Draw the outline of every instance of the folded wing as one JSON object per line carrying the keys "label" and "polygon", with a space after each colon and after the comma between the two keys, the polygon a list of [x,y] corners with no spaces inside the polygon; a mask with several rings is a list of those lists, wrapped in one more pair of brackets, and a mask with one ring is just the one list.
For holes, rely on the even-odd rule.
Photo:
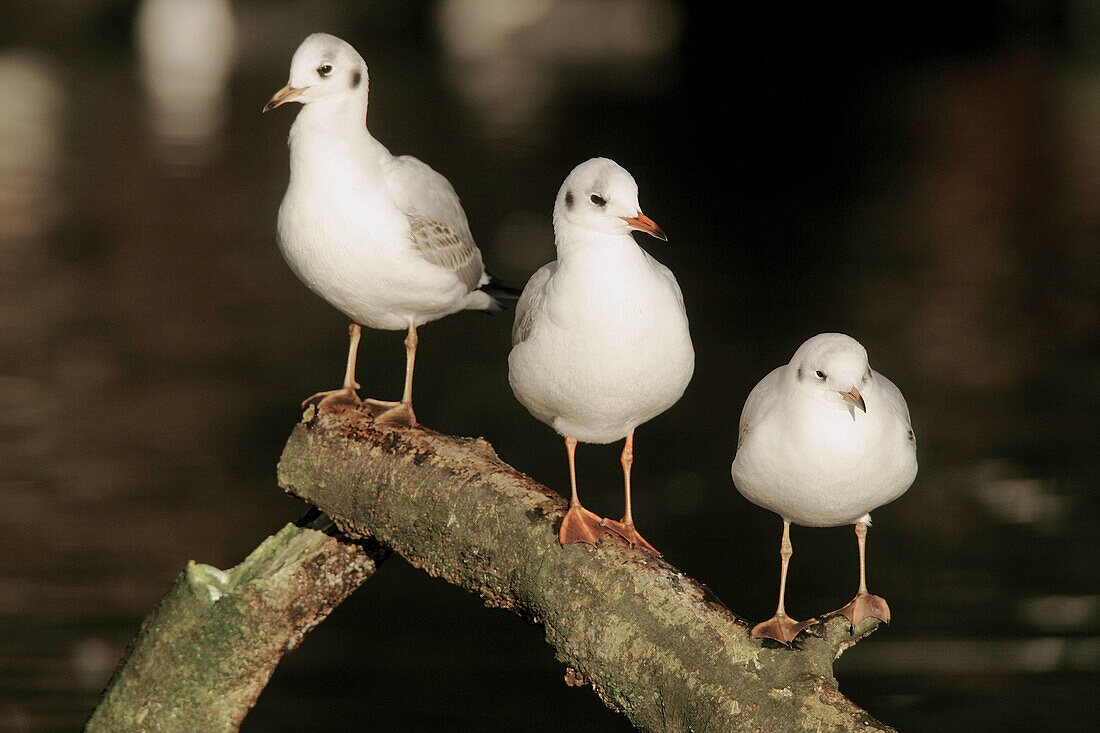
{"label": "folded wing", "polygon": [[524,341],[529,337],[533,325],[545,301],[545,295],[548,284],[557,267],[557,262],[553,261],[543,266],[532,275],[524,289],[517,303],[512,334],[512,346]]}
{"label": "folded wing", "polygon": [[409,219],[414,246],[426,261],[453,272],[470,291],[488,282],[481,254],[473,239],[466,216],[456,193],[447,179],[423,162],[413,156],[399,156],[391,160],[386,169],[386,176],[397,206]]}

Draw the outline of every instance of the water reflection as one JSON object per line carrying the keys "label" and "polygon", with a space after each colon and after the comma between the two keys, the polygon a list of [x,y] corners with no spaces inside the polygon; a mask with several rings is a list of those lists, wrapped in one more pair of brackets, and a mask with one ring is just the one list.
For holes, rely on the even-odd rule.
{"label": "water reflection", "polygon": [[910,641],[880,641],[874,648],[852,660],[845,659],[839,666],[843,674],[918,675],[970,675],[1015,673],[1100,672],[1100,637],[1069,639],[1062,637],[1039,637],[1027,639],[1007,640],[947,640],[925,639]]}
{"label": "water reflection", "polygon": [[156,144],[157,155],[164,161],[185,169],[206,164],[213,158],[221,142],[220,135],[226,122],[228,85],[236,54],[236,37],[234,13],[229,0],[142,0],[137,12],[135,30],[138,67],[145,92],[146,112],[149,126]]}
{"label": "water reflection", "polygon": [[1058,493],[1049,481],[1015,477],[1013,469],[1005,464],[984,462],[975,467],[976,478],[975,495],[979,502],[992,517],[1001,522],[1034,525],[1036,530],[1048,532],[1054,531],[1064,523],[1070,508],[1068,498]]}
{"label": "water reflection", "polygon": [[[1100,77],[1095,64],[1015,47],[938,59],[901,55],[877,67],[869,60],[826,85],[811,63],[744,42],[760,62],[731,69],[729,27],[713,27],[690,6],[664,2],[361,4],[304,0],[276,6],[238,5],[243,63],[226,70],[203,72],[212,109],[183,126],[206,141],[177,168],[144,143],[159,91],[129,94],[136,63],[151,71],[157,48],[134,55],[130,32],[108,31],[117,18],[54,26],[52,7],[23,3],[28,51],[0,55],[0,495],[0,730],[74,730],[84,719],[114,660],[188,558],[228,568],[300,509],[274,488],[274,462],[298,414],[296,399],[328,384],[343,355],[344,319],[295,281],[274,247],[274,216],[286,185],[286,119],[260,120],[259,107],[285,79],[287,55],[311,29],[341,34],[380,61],[375,131],[395,150],[431,161],[455,183],[495,274],[517,283],[553,255],[549,208],[564,173],[592,153],[616,156],[641,179],[647,206],[673,239],[652,253],[675,270],[684,288],[699,358],[696,377],[681,403],[649,425],[637,510],[668,557],[749,618],[765,618],[774,604],[774,518],[739,501],[728,475],[737,413],[753,383],[807,335],[836,328],[857,335],[907,395],[918,432],[921,472],[908,494],[876,513],[871,574],[896,621],[840,658],[841,689],[901,730],[1004,729],[1028,715],[1073,731],[1091,722],[1100,630],[1095,432],[1100,155]],[[246,725],[255,730],[427,729],[625,730],[588,690],[568,689],[540,633],[394,560],[286,659]],[[560,490],[568,485],[559,444],[513,401],[505,379],[510,319],[460,314],[427,327],[418,380],[425,422],[442,431],[489,437],[504,459]],[[802,532],[796,578],[805,616],[849,599],[856,561],[849,528]],[[363,341],[364,377],[378,393],[400,390],[399,334],[371,333]],[[621,500],[616,454],[594,446],[583,458],[595,507],[610,514]],[[736,72],[738,116],[722,116],[712,104],[717,74]],[[119,4],[88,3],[79,16],[88,19]]]}
{"label": "water reflection", "polygon": [[1045,633],[1087,631],[1100,627],[1100,595],[1071,596],[1067,595],[1053,595],[1026,599],[1020,602],[1020,616],[1025,623]]}
{"label": "water reflection", "polygon": [[583,95],[650,96],[660,92],[667,75],[645,73],[653,65],[672,62],[682,33],[681,7],[667,0],[444,0],[436,7],[437,30],[450,63],[445,67],[453,89],[479,119],[483,134],[490,138],[526,138],[548,135],[551,129],[543,118],[554,100],[562,96]]}
{"label": "water reflection", "polygon": [[[0,97],[4,102],[0,107],[0,240],[0,248],[9,249],[16,242],[34,240],[46,234],[60,215],[62,203],[60,172],[63,152],[63,91],[54,65],[42,54],[26,51],[0,51]],[[14,253],[0,251],[0,268],[11,266]]]}
{"label": "water reflection", "polygon": [[495,262],[501,271],[527,273],[535,270],[547,261],[554,258],[553,249],[554,235],[553,226],[549,217],[528,211],[512,212],[504,217],[493,232],[492,249]]}

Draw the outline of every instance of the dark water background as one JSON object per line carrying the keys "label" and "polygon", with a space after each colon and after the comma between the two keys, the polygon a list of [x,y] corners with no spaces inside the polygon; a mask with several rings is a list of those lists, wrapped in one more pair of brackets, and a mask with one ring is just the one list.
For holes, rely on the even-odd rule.
{"label": "dark water background", "polygon": [[[288,176],[286,137],[294,109],[259,115],[264,102],[285,82],[293,49],[308,32],[327,29],[356,45],[372,68],[370,127],[396,153],[414,153],[445,174],[459,191],[490,270],[517,285],[553,255],[550,213],[557,188],[572,166],[595,154],[614,158],[637,177],[644,210],[668,231],[670,243],[642,242],[680,278],[696,344],[698,370],[682,401],[636,434],[635,513],[640,529],[675,565],[709,585],[734,611],[758,621],[774,610],[780,520],[739,497],[728,476],[740,406],[751,387],[809,336],[830,329],[852,334],[907,396],[918,436],[920,475],[906,496],[877,511],[869,540],[870,588],[890,600],[896,620],[837,662],[841,690],[901,731],[1082,730],[1094,723],[1100,667],[1097,376],[1100,192],[1100,9],[1090,2],[921,4],[897,15],[865,9],[766,7],[744,18],[667,2],[448,3],[237,2],[229,76],[202,69],[143,82],[155,61],[135,43],[136,4],[106,0],[53,4],[6,2],[0,27],[0,618],[0,731],[76,730],[138,625],[189,559],[228,568],[303,509],[275,486],[275,464],[305,394],[336,385],[343,370],[346,322],[296,281],[275,250],[274,219]],[[394,559],[287,657],[244,726],[248,730],[627,730],[587,689],[567,688],[540,631]],[[422,422],[443,432],[487,437],[506,461],[562,491],[567,486],[562,442],[513,400],[505,379],[511,317],[463,313],[422,328],[415,403]],[[801,619],[849,600],[858,578],[851,528],[796,529],[787,609]],[[597,513],[621,511],[617,446],[580,447],[581,496]],[[388,398],[401,391],[401,334],[368,332],[361,351],[363,393]],[[213,33],[199,19],[144,32],[152,50]],[[156,93],[184,104],[153,119]]]}

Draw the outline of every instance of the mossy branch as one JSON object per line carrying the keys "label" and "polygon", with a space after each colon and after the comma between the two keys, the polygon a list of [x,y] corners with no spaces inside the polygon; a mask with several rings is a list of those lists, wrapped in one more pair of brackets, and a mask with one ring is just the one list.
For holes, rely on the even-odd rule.
{"label": "mossy branch", "polygon": [[606,705],[625,714],[637,728],[655,731],[817,731],[890,730],[841,695],[831,669],[836,656],[878,626],[872,618],[853,632],[844,618],[831,618],[810,628],[792,649],[750,638],[748,625],[728,610],[710,591],[662,559],[607,535],[596,548],[586,545],[558,546],[555,532],[567,505],[562,497],[500,461],[487,441],[445,436],[424,428],[375,427],[369,416],[351,409],[311,413],[295,428],[279,462],[279,482],[286,490],[325,511],[349,537],[374,537],[419,568],[480,595],[489,606],[505,608],[542,625],[571,684],[590,684]]}
{"label": "mossy branch", "polygon": [[486,441],[448,437],[423,428],[374,427],[370,417],[352,409],[308,414],[292,433],[278,467],[281,486],[324,511],[352,542],[302,525],[290,525],[260,545],[241,565],[227,572],[191,562],[144,624],[87,725],[87,731],[165,730],[235,731],[266,684],[281,657],[374,571],[391,547],[416,566],[480,595],[488,605],[505,608],[542,625],[570,684],[589,684],[608,706],[625,714],[637,728],[654,731],[890,731],[840,694],[831,668],[836,656],[878,626],[873,619],[852,632],[843,618],[831,618],[810,628],[792,649],[750,638],[747,626],[703,586],[661,559],[607,535],[598,546],[558,546],[555,532],[566,507],[565,499],[500,461]]}
{"label": "mossy branch", "polygon": [[390,551],[372,542],[353,543],[301,524],[290,524],[260,544],[240,565],[228,571],[190,562],[139,631],[84,729],[91,732],[150,731],[235,731],[260,694],[284,653],[298,646],[304,636],[375,571]]}

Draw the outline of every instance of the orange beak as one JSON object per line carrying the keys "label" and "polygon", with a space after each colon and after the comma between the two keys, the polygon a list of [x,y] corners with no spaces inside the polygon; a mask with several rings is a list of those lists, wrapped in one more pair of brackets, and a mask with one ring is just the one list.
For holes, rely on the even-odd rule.
{"label": "orange beak", "polygon": [[865,400],[857,388],[853,387],[850,392],[842,392],[840,393],[845,402],[861,410],[866,413],[867,411]]}
{"label": "orange beak", "polygon": [[274,95],[263,108],[263,112],[265,113],[282,105],[289,102],[297,101],[307,87],[296,88],[287,84]]}
{"label": "orange beak", "polygon": [[651,219],[643,214],[639,211],[635,217],[620,217],[632,228],[646,233],[654,237],[663,241],[668,241],[667,237],[661,228]]}

